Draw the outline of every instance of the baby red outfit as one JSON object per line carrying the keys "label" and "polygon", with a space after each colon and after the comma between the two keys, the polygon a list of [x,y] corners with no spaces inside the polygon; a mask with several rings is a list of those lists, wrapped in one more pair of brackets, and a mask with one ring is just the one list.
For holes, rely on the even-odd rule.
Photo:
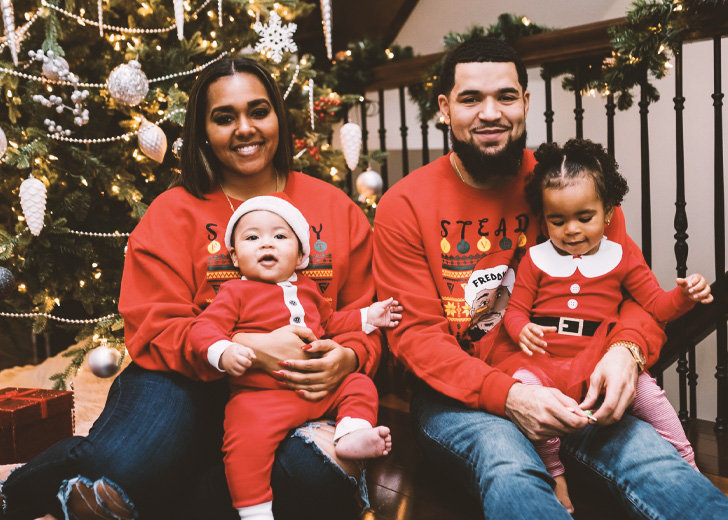
{"label": "baby red outfit", "polygon": [[[550,241],[531,247],[520,264],[512,294],[504,318],[504,325],[511,340],[494,347],[493,357],[500,359],[496,366],[527,384],[539,384],[554,387],[578,400],[582,397],[589,377],[603,353],[607,333],[617,319],[619,306],[624,298],[622,289],[627,290],[634,299],[660,322],[671,321],[686,312],[696,304],[684,295],[679,286],[668,292],[663,291],[642,257],[603,237],[598,251],[591,255],[561,255]],[[630,410],[632,414],[652,424],[662,436],[676,447],[683,457],[694,465],[694,456],[675,411],[653,378],[643,372],[638,381],[637,396]],[[528,322],[557,327],[558,332],[544,334],[548,355],[535,353],[531,357],[517,347],[519,333]],[[558,459],[558,438],[539,450],[553,476],[564,472]]]}
{"label": "baby red outfit", "polygon": [[[290,430],[309,420],[335,413],[337,424],[336,439],[361,427],[370,427],[376,424],[378,397],[373,381],[364,374],[356,373],[348,375],[334,392],[319,401],[308,401],[293,391],[285,388],[266,372],[250,370],[240,377],[230,377],[231,397],[226,407],[223,449],[226,474],[234,506],[238,509],[272,500],[270,479],[275,450]],[[364,329],[365,319],[362,310],[335,312],[321,294],[316,284],[304,275],[294,273],[289,280],[275,284],[242,279],[229,281],[222,285],[217,297],[196,319],[190,330],[190,339],[200,362],[217,368],[220,355],[236,332],[270,332],[287,324],[308,326],[318,338]]]}

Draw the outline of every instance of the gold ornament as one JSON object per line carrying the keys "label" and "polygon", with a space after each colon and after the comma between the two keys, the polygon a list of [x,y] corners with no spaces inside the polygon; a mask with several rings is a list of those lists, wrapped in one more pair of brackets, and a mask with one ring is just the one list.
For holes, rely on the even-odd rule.
{"label": "gold ornament", "polygon": [[482,252],[486,252],[490,250],[491,246],[491,242],[484,236],[483,236],[478,240],[477,245],[478,250]]}
{"label": "gold ornament", "polygon": [[451,245],[449,243],[446,238],[443,238],[440,243],[441,251],[445,254],[449,253],[451,249]]}

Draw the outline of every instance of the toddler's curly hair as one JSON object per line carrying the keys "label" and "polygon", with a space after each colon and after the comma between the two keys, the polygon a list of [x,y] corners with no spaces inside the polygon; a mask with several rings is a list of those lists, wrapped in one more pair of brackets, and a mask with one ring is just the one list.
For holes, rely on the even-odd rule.
{"label": "toddler's curly hair", "polygon": [[609,155],[602,145],[586,139],[570,139],[561,147],[555,143],[544,143],[535,151],[535,157],[538,162],[525,188],[527,201],[536,215],[540,215],[543,210],[543,190],[548,188],[559,189],[567,186],[580,177],[589,176],[593,179],[599,199],[603,202],[605,211],[619,205],[628,191],[627,182],[618,170],[618,165],[613,157]]}

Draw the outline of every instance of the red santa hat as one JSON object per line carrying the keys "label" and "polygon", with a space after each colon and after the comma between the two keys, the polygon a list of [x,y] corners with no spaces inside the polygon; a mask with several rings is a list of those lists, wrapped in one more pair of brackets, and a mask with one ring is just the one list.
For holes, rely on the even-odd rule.
{"label": "red santa hat", "polygon": [[234,212],[227,225],[225,236],[225,244],[229,251],[233,249],[232,238],[233,231],[237,223],[244,215],[253,211],[262,210],[276,214],[286,221],[298,238],[304,256],[295,268],[302,269],[308,266],[310,253],[309,232],[309,225],[302,213],[281,193],[274,196],[259,196],[251,198],[242,203]]}

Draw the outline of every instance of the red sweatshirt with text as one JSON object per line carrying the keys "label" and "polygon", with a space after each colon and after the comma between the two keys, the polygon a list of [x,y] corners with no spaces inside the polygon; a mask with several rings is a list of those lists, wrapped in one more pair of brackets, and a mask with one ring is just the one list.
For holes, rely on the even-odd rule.
{"label": "red sweatshirt with text", "polygon": [[[481,360],[500,332],[501,320],[511,290],[504,283],[511,278],[528,247],[535,245],[541,232],[541,223],[532,213],[525,199],[524,185],[535,164],[534,154],[526,149],[518,175],[503,188],[482,190],[463,183],[452,168],[448,154],[416,170],[400,181],[385,194],[378,205],[375,222],[374,273],[379,299],[395,296],[405,308],[400,326],[387,332],[392,352],[409,370],[435,390],[472,408],[503,415],[508,390],[517,381]],[[662,330],[652,318],[632,300],[623,304],[618,322],[608,338],[608,343],[623,339],[641,345],[649,364],[655,362],[665,338]],[[619,207],[606,233],[609,239],[621,244],[630,251],[640,251],[626,233],[623,215]],[[480,284],[488,290],[472,290]]]}
{"label": "red sweatshirt with text", "polygon": [[[206,195],[206,200],[197,199],[179,186],[163,193],[154,200],[130,237],[125,262],[119,305],[119,310],[125,321],[125,344],[134,362],[147,369],[179,372],[191,378],[205,380],[217,379],[225,375],[210,366],[206,367],[194,362],[194,354],[188,336],[193,319],[213,300],[222,282],[241,276],[230,260],[224,241],[225,228],[233,211],[224,194],[219,190]],[[371,227],[363,213],[342,191],[328,183],[298,172],[291,172],[283,191],[308,220],[311,232],[311,254],[309,266],[302,272],[316,283],[318,288],[335,309],[357,309],[368,306],[374,299],[374,287],[371,273],[372,253]],[[368,335],[360,331],[338,335],[331,339],[357,353],[360,371],[373,376],[377,368],[381,352],[381,337],[378,332]],[[242,201],[232,200],[236,208]]]}

